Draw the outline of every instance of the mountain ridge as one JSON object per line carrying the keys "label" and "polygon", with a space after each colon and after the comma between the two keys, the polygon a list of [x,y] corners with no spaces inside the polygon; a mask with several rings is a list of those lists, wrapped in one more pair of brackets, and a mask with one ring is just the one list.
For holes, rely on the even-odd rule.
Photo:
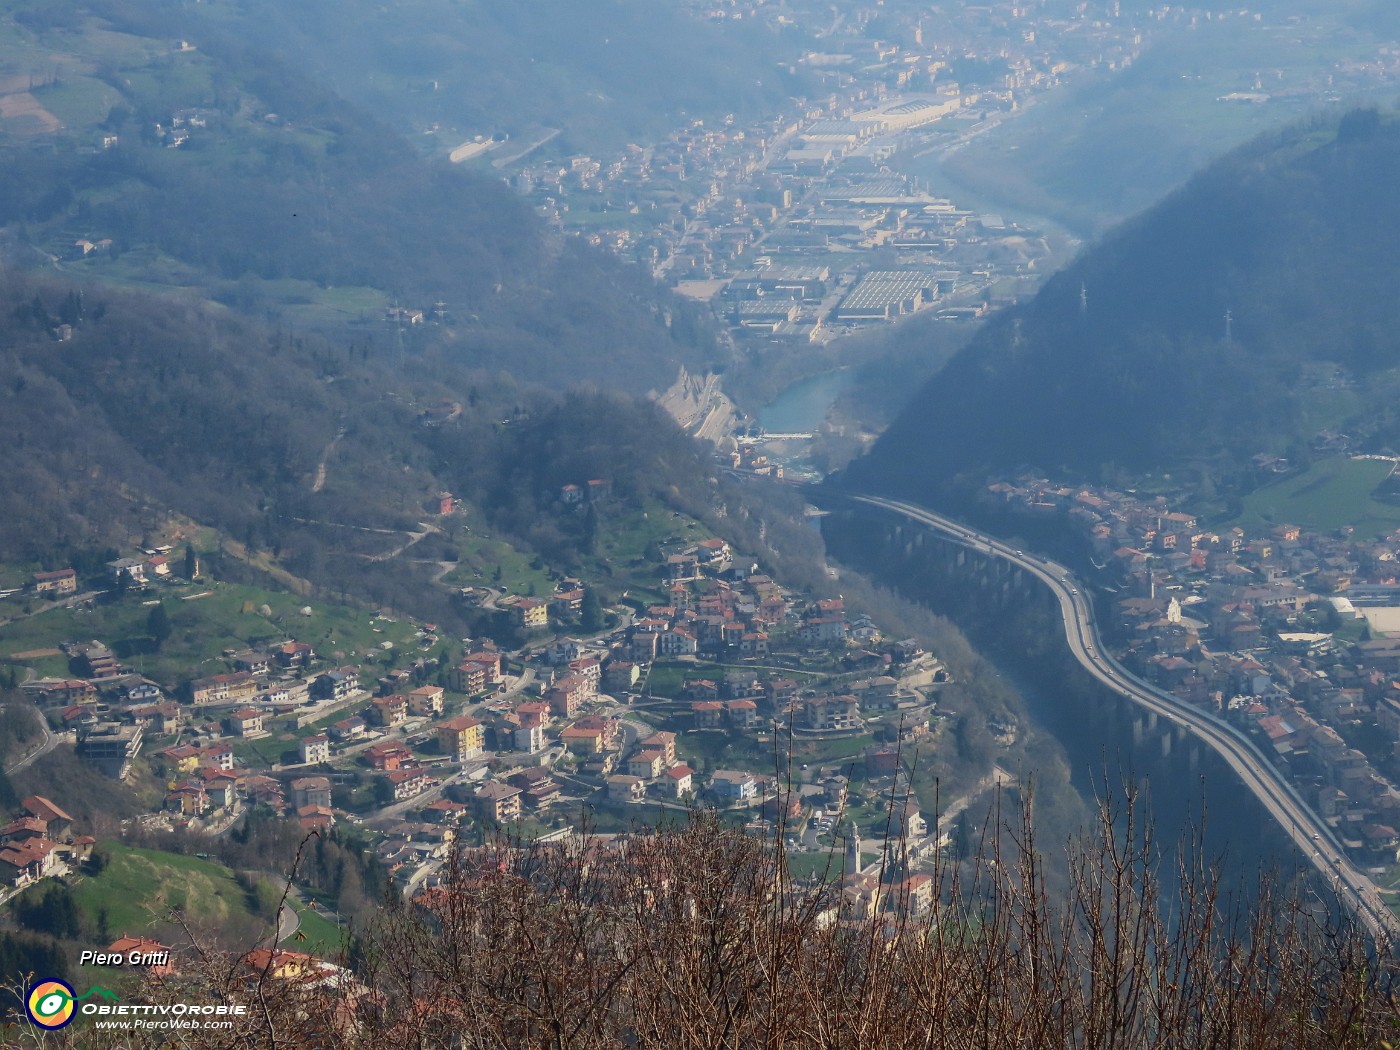
{"label": "mountain ridge", "polygon": [[[649,273],[575,239],[562,238],[496,177],[425,156],[396,128],[347,102],[295,68],[231,41],[172,49],[168,37],[140,33],[181,33],[192,16],[173,6],[164,22],[150,11],[124,30],[71,3],[45,9],[37,30],[23,20],[25,3],[0,4],[0,30],[71,55],[63,69],[33,75],[32,102],[66,114],[59,129],[31,135],[0,119],[0,258],[23,268],[62,273],[78,286],[110,283],[212,299],[252,317],[322,332],[335,342],[445,351],[478,369],[503,370],[560,388],[581,378],[637,395],[669,384],[682,363],[703,370],[725,360],[701,311],[657,286]],[[115,1],[95,6],[111,16],[130,7]],[[108,50],[101,59],[81,57],[100,45]]]}
{"label": "mountain ridge", "polygon": [[1400,376],[1400,306],[1384,291],[1397,276],[1389,232],[1400,227],[1400,209],[1388,188],[1388,174],[1400,160],[1400,123],[1394,114],[1360,109],[1338,119],[1317,119],[1268,135],[1226,156],[1158,205],[1116,229],[1048,282],[1034,299],[997,316],[922,389],[866,457],[847,471],[847,481],[927,496],[955,481],[968,484],[1021,467],[1102,480],[1158,471],[1204,471],[1229,484],[1248,485],[1253,455],[1265,453],[1304,458],[1319,432],[1344,429],[1358,446],[1385,447],[1400,436],[1390,402]]}

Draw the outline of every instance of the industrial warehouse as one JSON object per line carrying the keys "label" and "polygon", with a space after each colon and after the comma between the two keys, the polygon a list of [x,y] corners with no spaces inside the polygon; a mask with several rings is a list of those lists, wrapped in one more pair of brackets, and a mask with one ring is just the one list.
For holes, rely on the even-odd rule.
{"label": "industrial warehouse", "polygon": [[941,295],[949,295],[955,286],[957,273],[922,269],[907,270],[879,270],[866,273],[841,303],[835,314],[836,319],[848,322],[871,321],[886,321],[902,315],[912,313],[932,303]]}

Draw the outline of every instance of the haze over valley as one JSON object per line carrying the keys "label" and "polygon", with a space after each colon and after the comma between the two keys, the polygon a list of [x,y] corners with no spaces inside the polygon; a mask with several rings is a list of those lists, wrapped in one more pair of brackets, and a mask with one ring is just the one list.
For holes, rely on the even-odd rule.
{"label": "haze over valley", "polygon": [[72,1047],[147,1046],[153,1033],[200,1046],[1084,1045],[1375,1046],[1393,1027],[1391,939],[1400,929],[1400,513],[1394,173],[1400,154],[1400,20],[1383,0],[1005,2],[322,0],[0,0],[0,991],[9,1031]]}

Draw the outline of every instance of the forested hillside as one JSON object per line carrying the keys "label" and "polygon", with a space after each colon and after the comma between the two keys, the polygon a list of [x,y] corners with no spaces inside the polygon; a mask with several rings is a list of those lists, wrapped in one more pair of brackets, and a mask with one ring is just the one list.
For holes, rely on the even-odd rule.
{"label": "forested hillside", "polygon": [[[17,495],[0,525],[0,561],[66,564],[155,531],[171,512],[217,528],[255,552],[266,552],[300,576],[389,602],[414,589],[416,580],[400,565],[367,560],[363,543],[386,547],[382,534],[356,542],[354,530],[410,530],[435,508],[438,491],[454,490],[503,532],[565,561],[577,550],[582,534],[563,535],[550,522],[560,484],[608,477],[619,500],[636,503],[685,491],[703,493],[709,472],[700,450],[658,409],[625,396],[583,391],[561,396],[465,365],[453,354],[432,350],[386,353],[252,323],[216,305],[179,304],[129,292],[78,290],[57,280],[10,275],[0,290],[0,409],[8,424],[0,434],[0,489]],[[71,325],[71,337],[59,343],[51,332],[60,324]]]}
{"label": "forested hillside", "polygon": [[112,281],[214,299],[245,313],[327,333],[333,341],[399,349],[439,348],[471,367],[510,371],[551,386],[591,380],[636,394],[670,384],[681,362],[702,368],[715,362],[715,344],[697,310],[655,287],[649,276],[579,242],[558,242],[499,179],[426,159],[399,130],[353,107],[296,68],[213,32],[198,45],[171,45],[192,14],[181,5],[160,12],[131,5],[38,5],[16,0],[0,6],[1,70],[33,67],[32,52],[50,50],[55,58],[0,87],[31,110],[28,121],[0,120],[0,255],[14,264],[64,273],[77,285]]}
{"label": "forested hillside", "polygon": [[1034,300],[995,319],[925,387],[852,475],[863,485],[926,493],[960,475],[971,481],[1024,464],[1053,472],[1093,476],[1190,467],[1207,471],[1216,481],[1240,478],[1258,452],[1304,457],[1322,431],[1345,432],[1354,447],[1384,448],[1400,441],[1393,396],[1400,379],[1400,301],[1393,295],[1400,259],[1393,248],[1400,207],[1391,185],[1400,156],[1400,123],[1394,114],[1358,110],[1338,120],[1302,124],[1258,141],[1219,162],[1158,206],[1122,227],[1049,282]]}
{"label": "forested hillside", "polygon": [[[1387,0],[1284,0],[1248,7],[1223,0],[1195,0],[1185,7],[1142,0],[1118,0],[1104,11],[1141,29],[1138,52],[1130,63],[1088,63],[1069,74],[1062,91],[1047,93],[1017,116],[944,158],[938,168],[968,191],[1011,212],[1049,217],[1086,238],[1102,236],[1116,224],[1149,207],[1227,151],[1322,107],[1337,115],[1360,104],[1391,103],[1394,98],[1393,76],[1374,57],[1389,52],[1400,26],[1400,8]],[[1049,0],[1041,8],[1067,18],[1085,8],[1075,0]]]}
{"label": "forested hillside", "polygon": [[[792,68],[804,42],[795,27],[776,33],[753,19],[717,17],[699,7],[645,0],[602,0],[587,4],[556,0],[519,4],[472,0],[424,0],[388,5],[361,0],[305,0],[294,5],[263,0],[192,4],[171,0],[5,0],[0,9],[16,18],[13,42],[40,54],[50,50],[70,76],[84,71],[85,59],[96,60],[92,73],[105,80],[124,63],[122,40],[108,37],[68,51],[62,38],[74,25],[95,17],[103,35],[113,31],[226,58],[237,52],[248,66],[287,65],[373,115],[429,152],[442,152],[478,135],[508,140],[508,152],[526,149],[553,133],[555,151],[604,151],[659,137],[681,122],[760,112],[810,88]],[[131,85],[111,76],[116,89]]]}
{"label": "forested hillside", "polygon": [[[607,553],[599,538],[611,522],[561,512],[559,486],[604,477],[628,512],[682,502],[708,515],[711,471],[700,450],[639,395],[670,385],[682,364],[699,373],[726,362],[704,313],[606,252],[552,231],[498,178],[433,158],[386,109],[383,119],[342,98],[323,68],[350,60],[333,49],[384,41],[379,57],[388,62],[437,15],[466,49],[492,48],[495,66],[461,60],[488,107],[494,69],[515,68],[508,41],[529,29],[522,13],[478,5],[406,5],[389,20],[367,8],[282,12],[253,3],[217,5],[2,1],[0,8],[0,384],[0,489],[16,496],[0,525],[0,561],[14,577],[55,564],[90,571],[132,543],[201,535],[211,572],[393,606],[466,628],[453,581],[441,582],[458,557],[476,557],[486,540],[526,562],[576,568]],[[621,44],[659,27],[683,16],[624,3],[613,13]],[[542,33],[562,63],[621,72],[562,42],[578,11]],[[315,16],[346,31],[320,34],[324,52],[284,53]],[[454,525],[426,525],[447,490],[462,504]],[[472,19],[494,23],[500,32],[470,33]],[[704,90],[677,73],[675,91]],[[697,51],[693,68],[721,73]],[[639,111],[670,120],[650,99]]]}
{"label": "forested hillside", "polygon": [[[293,5],[270,0],[242,0],[233,4],[209,5],[198,24],[214,32],[225,30],[303,68],[343,96],[406,131],[428,132],[425,141],[444,150],[473,135],[509,135],[509,153],[555,130],[560,133],[551,150],[601,151],[658,138],[688,119],[719,119],[729,113],[754,114],[775,107],[806,86],[787,68],[801,53],[796,29],[786,41],[749,19],[704,18],[678,4],[639,0],[542,0],[527,4],[453,0],[427,0],[390,6],[359,0],[311,0]],[[140,5],[166,14],[183,6],[168,2]]]}

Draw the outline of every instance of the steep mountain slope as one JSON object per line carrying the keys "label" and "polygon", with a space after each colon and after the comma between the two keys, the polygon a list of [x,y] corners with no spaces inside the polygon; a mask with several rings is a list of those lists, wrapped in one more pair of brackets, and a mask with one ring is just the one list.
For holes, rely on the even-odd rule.
{"label": "steep mountain slope", "polygon": [[472,0],[423,0],[390,6],[361,0],[305,0],[294,5],[270,0],[241,0],[234,4],[209,5],[198,24],[213,31],[228,30],[280,59],[294,62],[350,100],[401,128],[424,133],[435,148],[449,149],[471,135],[509,134],[512,151],[539,139],[543,130],[561,132],[556,149],[598,151],[659,137],[688,119],[719,118],[730,112],[751,113],[780,104],[802,86],[784,65],[801,54],[797,37],[785,41],[752,19],[704,18],[676,3],[651,0],[536,0],[530,4]]}
{"label": "steep mountain slope", "polygon": [[[180,303],[113,289],[77,289],[63,281],[9,274],[0,283],[0,490],[6,494],[6,513],[0,517],[0,565],[99,565],[145,535],[169,535],[173,521],[212,526],[265,569],[309,580],[329,593],[352,594],[452,623],[451,588],[430,585],[463,520],[562,566],[575,561],[589,536],[580,515],[564,513],[557,499],[560,485],[603,477],[611,482],[614,509],[686,499],[707,513],[712,471],[704,451],[654,405],[624,396],[577,390],[559,395],[463,365],[455,355],[429,350],[379,353],[250,321],[219,305]],[[440,491],[454,491],[465,504],[452,522],[436,518]],[[431,536],[432,541],[402,560],[385,554]]]}
{"label": "steep mountain slope", "polygon": [[[802,55],[803,39],[790,20],[733,16],[674,0],[536,0],[524,4],[489,0],[413,0],[389,4],[366,0],[233,0],[196,4],[173,0],[0,0],[0,25],[8,15],[18,20],[0,41],[0,75],[33,73],[39,87],[57,70],[70,79],[93,74],[119,92],[137,80],[117,75],[130,55],[129,37],[157,42],[156,54],[177,43],[183,55],[244,56],[243,75],[266,65],[290,67],[372,115],[425,151],[444,154],[479,135],[505,141],[493,159],[529,150],[553,139],[553,153],[617,151],[627,143],[653,140],[693,119],[713,120],[768,111],[814,87],[792,64]],[[102,35],[76,46],[62,34],[83,19],[97,19]],[[62,124],[86,106],[81,92],[71,91],[54,114]]]}
{"label": "steep mountain slope", "polygon": [[[561,512],[559,486],[604,477],[615,495],[603,517],[687,502],[710,514],[713,474],[703,450],[639,395],[670,384],[682,364],[701,372],[725,360],[701,309],[657,286],[648,273],[547,228],[499,179],[430,159],[397,129],[342,99],[300,65],[257,51],[241,33],[260,5],[135,4],[119,0],[0,0],[0,420],[1,565],[10,581],[38,568],[73,564],[86,573],[135,543],[193,539],[223,560],[218,573],[394,606],[465,631],[469,617],[446,573],[485,554],[572,569],[608,550],[608,523]],[[400,4],[402,33],[444,5]],[[460,500],[458,516],[437,518],[443,490]],[[351,20],[369,8],[347,4],[320,14]]]}
{"label": "steep mountain slope", "polygon": [[[325,332],[337,342],[444,349],[472,367],[504,370],[555,386],[587,379],[635,394],[668,385],[682,362],[704,370],[716,351],[696,310],[656,287],[649,275],[578,243],[560,243],[498,179],[427,160],[397,131],[351,106],[294,68],[216,34],[207,47],[170,41],[197,21],[183,4],[155,13],[112,3],[105,19],[78,5],[9,0],[0,12],[0,67],[22,70],[0,84],[0,94],[32,111],[28,122],[0,119],[0,259],[63,273],[77,283],[114,281],[213,298],[247,313]],[[390,306],[408,310],[403,326],[382,320]]]}
{"label": "steep mountain slope", "polygon": [[1119,229],[1050,281],[1033,301],[994,320],[920,392],[851,476],[862,484],[927,493],[960,475],[970,481],[1022,464],[1088,475],[1208,466],[1218,477],[1239,476],[1255,453],[1305,450],[1323,428],[1345,429],[1358,444],[1380,445],[1400,439],[1392,396],[1400,382],[1400,302],[1393,293],[1400,270],[1393,239],[1400,228],[1400,202],[1393,192],[1393,173],[1400,162],[1400,124],[1395,115],[1356,110],[1337,121],[1306,123],[1260,140],[1217,163],[1154,209]]}
{"label": "steep mountain slope", "polygon": [[[1316,107],[1329,106],[1339,115],[1348,105],[1391,103],[1396,92],[1383,60],[1395,40],[1400,10],[1386,0],[1281,0],[1253,7],[1214,0],[1167,6],[1147,0],[1120,0],[1101,7],[1115,23],[1134,25],[1141,47],[1135,60],[1125,63],[1081,63],[1068,73],[1063,90],[1041,94],[1022,113],[927,168],[935,183],[947,175],[998,210],[1048,216],[1086,238],[1095,238],[1160,199],[1226,151],[1294,121]],[[1084,7],[1073,0],[1050,0],[1041,10],[1069,17]]]}

